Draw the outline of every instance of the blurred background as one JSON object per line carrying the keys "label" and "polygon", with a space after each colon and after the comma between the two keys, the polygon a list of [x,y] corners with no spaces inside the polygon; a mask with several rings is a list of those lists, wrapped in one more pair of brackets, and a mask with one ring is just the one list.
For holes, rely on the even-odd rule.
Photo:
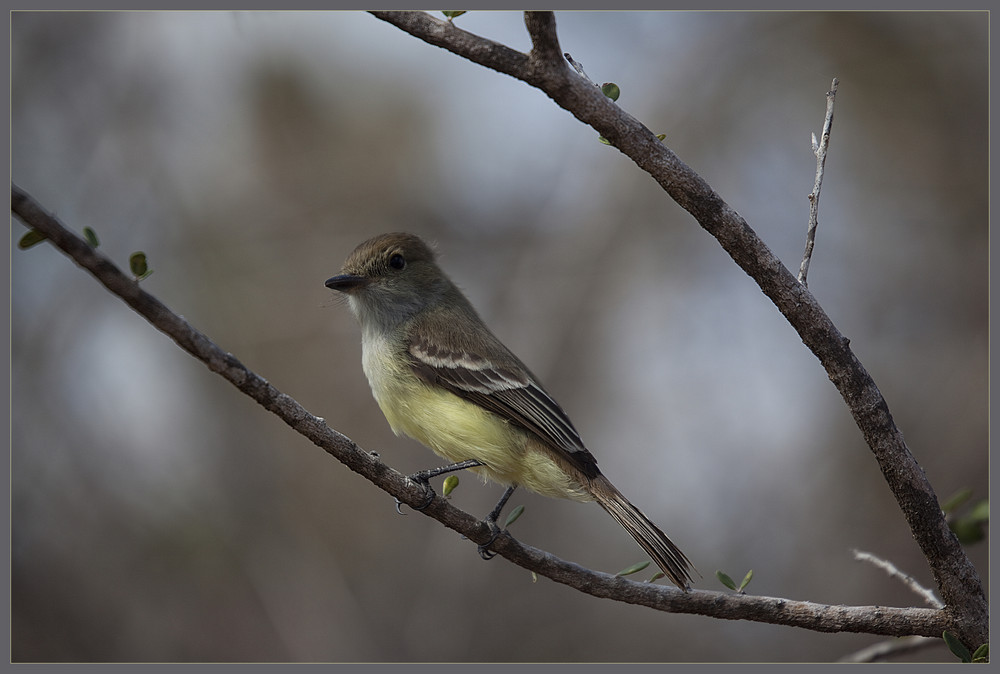
{"label": "blurred background", "polygon": [[[704,575],[698,588],[720,590],[716,569],[738,579],[753,568],[752,593],[836,604],[923,606],[921,599],[871,565],[852,560],[852,548],[878,554],[932,588],[931,574],[848,411],[816,359],[750,279],[649,177],[537,90],[419,41],[365,13],[16,13],[12,15],[12,178],[74,230],[90,226],[122,269],[134,250],[146,251],[153,273],[142,286],[274,385],[403,473],[441,464],[426,448],[392,433],[371,397],[360,366],[360,333],[346,306],[323,285],[360,241],[383,231],[410,230],[436,243],[444,266],[498,335],[532,368],[568,412],[607,475],[678,543]],[[396,515],[391,498],[340,465],[181,350],[49,245],[17,251],[25,226],[12,223],[12,660],[26,661],[830,661],[880,639],[662,613],[585,596],[500,560],[481,562],[473,544],[419,514]],[[677,13],[557,12],[560,42],[597,82],[616,81],[622,106],[645,123],[729,202],[793,271],[801,260],[815,167],[809,133],[820,133],[832,77],[841,79],[809,285],[875,379],[941,501],[967,486],[978,500],[988,496],[988,15],[979,13]],[[646,558],[625,532],[597,507],[517,493],[510,506],[527,506],[511,534],[568,560],[612,573]],[[458,26],[526,52],[531,46],[520,13],[472,12],[457,19]],[[484,516],[503,490],[465,473],[452,503]],[[985,542],[967,548],[987,584]],[[907,659],[953,661],[942,646]]]}

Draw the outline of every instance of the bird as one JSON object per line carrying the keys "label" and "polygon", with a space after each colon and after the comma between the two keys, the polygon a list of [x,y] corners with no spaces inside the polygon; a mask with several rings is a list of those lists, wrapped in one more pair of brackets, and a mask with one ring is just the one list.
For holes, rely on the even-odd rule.
{"label": "bird", "polygon": [[517,486],[541,495],[583,502],[595,501],[634,538],[673,584],[686,591],[691,587],[693,566],[682,551],[607,479],[566,413],[523,362],[488,328],[467,298],[438,265],[434,250],[418,236],[401,231],[376,235],[355,247],[338,274],[325,281],[325,287],[346,295],[350,309],[360,324],[362,335],[362,365],[374,397],[394,432],[415,439],[452,464],[410,475],[428,490],[427,506],[434,498],[428,479],[464,468],[507,488],[486,521],[494,536],[478,549],[484,559],[494,556],[489,547],[501,532],[495,521]]}

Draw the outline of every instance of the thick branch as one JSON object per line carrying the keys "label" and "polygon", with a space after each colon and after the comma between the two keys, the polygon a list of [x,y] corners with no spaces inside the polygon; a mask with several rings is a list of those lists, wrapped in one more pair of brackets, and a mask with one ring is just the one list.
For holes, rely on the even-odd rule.
{"label": "thick branch", "polygon": [[[524,568],[594,596],[641,605],[663,611],[697,614],[726,619],[741,619],[792,626],[826,632],[859,632],[893,636],[910,635],[939,636],[946,629],[954,629],[948,611],[918,608],[852,607],[824,605],[800,601],[695,590],[684,592],[671,587],[633,581],[584,568],[527,545],[504,533],[494,542],[492,550]],[[226,352],[124,274],[111,261],[65,227],[22,190],[12,185],[12,212],[26,224],[41,233],[112,292],[184,349],[352,470],[390,494],[413,506],[422,503],[424,490],[327,425]],[[422,512],[477,543],[485,543],[492,535],[484,523],[451,505],[446,499],[436,497]]]}
{"label": "thick branch", "polygon": [[524,73],[530,60],[529,56],[501,44],[465,31],[448,21],[439,21],[424,12],[398,11],[371,12],[375,16],[421,38],[430,44],[441,47],[458,54],[475,63],[515,77],[515,73]]}
{"label": "thick branch", "polygon": [[[741,269],[751,276],[814,353],[841,394],[879,464],[881,471],[932,571],[948,610],[953,612],[961,639],[974,647],[988,640],[988,608],[979,576],[946,523],[932,487],[906,445],[877,386],[849,346],[849,340],[842,335],[807,288],[797,280],[748,225],[697,173],[685,164],[647,128],[563,64],[556,66],[536,53],[540,42],[554,42],[554,18],[526,12],[526,23],[536,48],[528,56],[471,34],[421,12],[373,12],[375,16],[423,40],[539,88],[562,107],[596,131],[648,173],[719,242]],[[544,55],[553,49],[546,45]]]}

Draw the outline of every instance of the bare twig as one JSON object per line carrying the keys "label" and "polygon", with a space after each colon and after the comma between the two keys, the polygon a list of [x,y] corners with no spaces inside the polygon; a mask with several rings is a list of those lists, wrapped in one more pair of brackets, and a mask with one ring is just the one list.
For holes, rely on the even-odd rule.
{"label": "bare twig", "polygon": [[[951,616],[945,611],[920,608],[892,608],[869,606],[835,606],[776,598],[694,590],[686,591],[650,583],[641,583],[587,569],[520,542],[505,533],[492,544],[495,551],[517,565],[594,596],[650,607],[662,611],[697,614],[725,619],[739,619],[792,626],[823,632],[859,632],[895,636],[914,634],[935,636],[949,628]],[[121,299],[184,349],[339,461],[390,494],[411,505],[420,505],[425,491],[338,432],[249,369],[144,290],[102,254],[60,223],[25,192],[12,184],[12,212],[26,224],[34,228]],[[492,533],[483,522],[451,505],[445,498],[437,497],[422,512],[479,544],[488,541]]]}
{"label": "bare twig", "polygon": [[827,103],[826,114],[821,138],[818,143],[814,133],[812,137],[812,148],[817,161],[815,178],[813,191],[808,195],[810,210],[805,249],[798,276],[798,280],[803,286],[807,285],[807,276],[815,242],[816,232],[818,225],[818,209],[820,193],[825,169],[825,165],[833,119],[834,106],[839,80],[834,77],[830,90],[826,93]]}
{"label": "bare twig", "polygon": [[[597,132],[649,174],[714,237],[740,267],[751,276],[814,353],[843,398],[881,468],[884,477],[930,567],[962,641],[975,647],[988,640],[988,606],[979,575],[944,519],[934,490],[909,450],[880,391],[843,336],[808,289],[780,261],[750,227],[698,174],[679,159],[655,134],[585,80],[574,75],[561,58],[556,66],[549,58],[540,58],[534,48],[530,56],[457,29],[422,12],[396,11],[371,14],[427,42],[539,88],[561,106]],[[549,12],[526,12],[525,21],[537,49],[538,25],[555,25]],[[554,40],[554,29],[543,32]]]}
{"label": "bare twig", "polygon": [[918,595],[933,608],[944,609],[944,604],[936,597],[932,591],[922,586],[911,576],[901,571],[892,563],[867,552],[861,551],[855,549],[853,552],[855,559],[859,561],[865,561],[883,570],[892,577],[898,579],[911,590]]}
{"label": "bare twig", "polygon": [[[889,659],[893,657],[944,643],[940,639],[929,637],[908,637],[879,642],[841,658],[841,662],[872,662]],[[870,553],[854,549],[852,552],[856,560],[867,562],[883,570],[892,577],[897,579],[918,595],[933,608],[943,609],[944,605],[931,591],[918,583],[914,578],[903,572],[890,562]]]}
{"label": "bare twig", "polygon": [[882,641],[843,657],[838,661],[855,663],[884,661],[897,656],[922,650],[932,647],[944,645],[944,641],[940,638],[917,636],[910,636],[897,639]]}

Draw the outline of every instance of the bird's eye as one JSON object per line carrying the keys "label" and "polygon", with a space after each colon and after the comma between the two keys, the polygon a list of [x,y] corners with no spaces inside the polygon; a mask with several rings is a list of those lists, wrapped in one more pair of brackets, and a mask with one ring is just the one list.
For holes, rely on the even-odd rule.
{"label": "bird's eye", "polygon": [[389,262],[389,266],[397,270],[402,270],[406,265],[405,259],[402,254],[396,253],[390,257]]}

